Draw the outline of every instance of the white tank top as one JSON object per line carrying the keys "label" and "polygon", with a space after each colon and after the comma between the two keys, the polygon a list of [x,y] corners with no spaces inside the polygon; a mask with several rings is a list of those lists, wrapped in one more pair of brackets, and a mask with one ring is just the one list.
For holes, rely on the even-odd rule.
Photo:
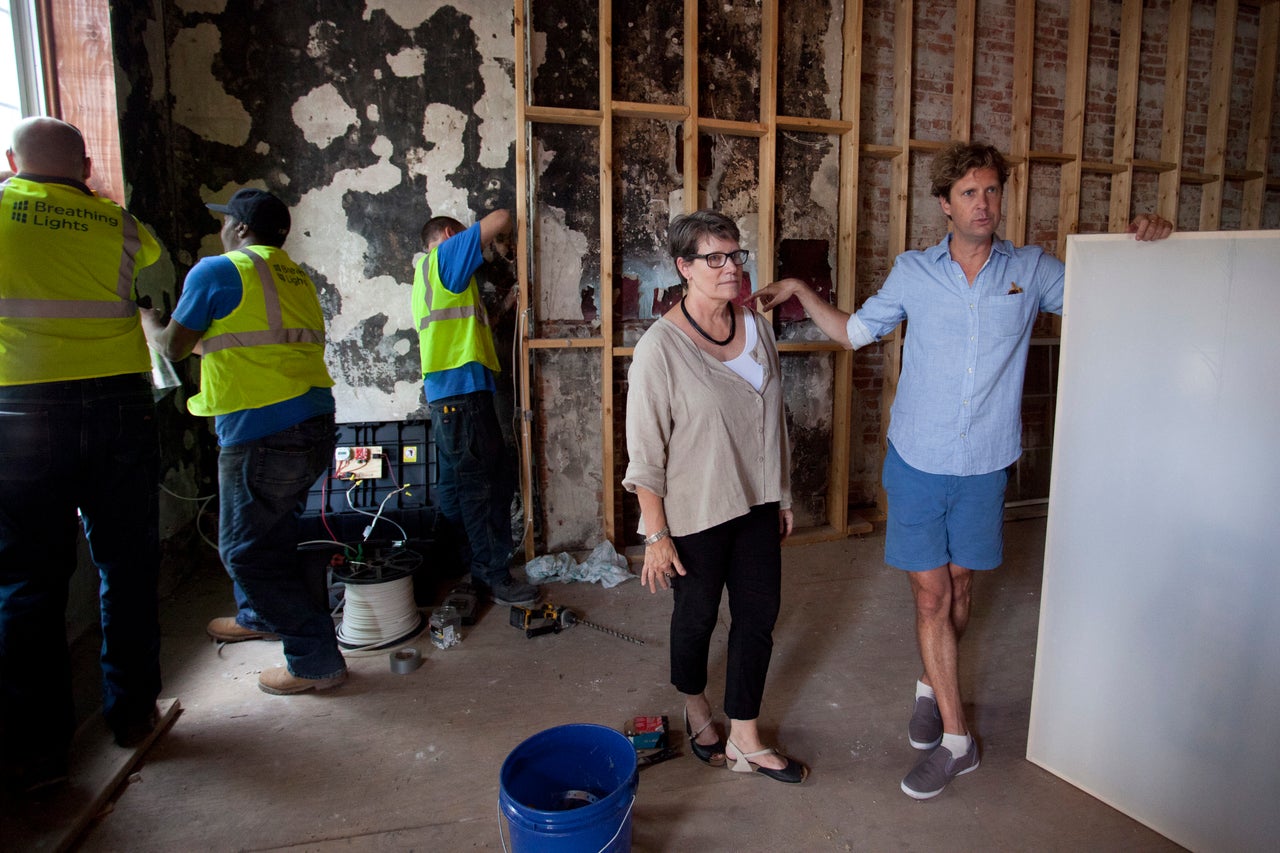
{"label": "white tank top", "polygon": [[751,384],[758,393],[762,388],[764,377],[764,368],[751,355],[757,343],[757,328],[753,317],[744,309],[735,309],[742,310],[743,323],[746,339],[742,353],[733,359],[722,363]]}

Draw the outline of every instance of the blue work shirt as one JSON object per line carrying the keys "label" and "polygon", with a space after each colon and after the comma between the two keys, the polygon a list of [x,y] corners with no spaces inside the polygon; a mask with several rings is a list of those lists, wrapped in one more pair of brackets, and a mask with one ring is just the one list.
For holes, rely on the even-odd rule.
{"label": "blue work shirt", "polygon": [[[468,287],[474,274],[484,262],[480,227],[478,221],[464,231],[447,239],[436,248],[438,255],[438,270],[443,286],[454,293],[460,293]],[[481,363],[473,361],[455,368],[426,374],[423,381],[425,396],[428,402],[478,391],[496,391],[496,381],[492,372]]]}
{"label": "blue work shirt", "polygon": [[963,269],[949,254],[950,233],[936,246],[899,255],[882,288],[850,318],[846,330],[855,349],[876,341],[907,319],[900,380],[892,407],[888,438],[910,466],[932,474],[969,476],[993,472],[1011,465],[1021,454],[1021,397],[1032,328],[1039,311],[1062,314],[1065,266],[1038,246],[1015,247],[1010,241],[994,239],[990,255],[970,287]]}

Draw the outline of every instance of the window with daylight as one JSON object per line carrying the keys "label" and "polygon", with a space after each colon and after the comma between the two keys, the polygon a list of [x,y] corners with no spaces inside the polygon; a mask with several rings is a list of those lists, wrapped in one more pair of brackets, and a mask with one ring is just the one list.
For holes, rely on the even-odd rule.
{"label": "window with daylight", "polygon": [[23,117],[44,112],[43,88],[40,84],[41,77],[37,34],[32,0],[0,0],[0,139],[6,149],[14,127]]}

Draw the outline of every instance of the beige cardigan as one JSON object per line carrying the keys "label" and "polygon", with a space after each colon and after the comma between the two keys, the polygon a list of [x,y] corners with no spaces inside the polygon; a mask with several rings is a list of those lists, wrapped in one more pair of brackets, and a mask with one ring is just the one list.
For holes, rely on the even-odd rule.
{"label": "beige cardigan", "polygon": [[757,341],[751,355],[764,369],[764,381],[760,393],[726,365],[703,352],[672,322],[660,317],[637,342],[628,376],[626,438],[629,460],[622,486],[631,492],[641,486],[662,498],[670,532],[677,536],[697,533],[747,513],[751,507],[777,501],[782,509],[790,509],[790,453],[782,396],[779,358],[771,329],[755,311],[746,310],[747,320],[757,323]]}

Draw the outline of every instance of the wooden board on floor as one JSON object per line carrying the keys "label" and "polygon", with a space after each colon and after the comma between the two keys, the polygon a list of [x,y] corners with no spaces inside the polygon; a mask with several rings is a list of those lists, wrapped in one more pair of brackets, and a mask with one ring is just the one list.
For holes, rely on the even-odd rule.
{"label": "wooden board on floor", "polygon": [[172,725],[180,710],[178,699],[160,699],[157,704],[161,719],[154,731],[141,743],[131,749],[117,748],[102,716],[96,713],[78,729],[72,742],[70,780],[64,787],[47,798],[6,802],[6,809],[0,812],[0,835],[7,849],[30,851],[64,851],[70,848],[125,781],[154,741]]}

